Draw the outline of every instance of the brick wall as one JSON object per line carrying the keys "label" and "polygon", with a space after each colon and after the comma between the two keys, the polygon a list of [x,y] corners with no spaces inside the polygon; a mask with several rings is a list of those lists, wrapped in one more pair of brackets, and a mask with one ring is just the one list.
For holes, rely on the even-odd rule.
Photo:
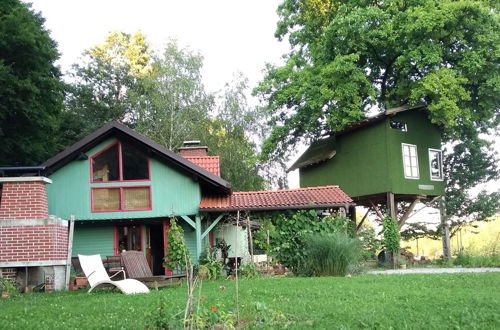
{"label": "brick wall", "polygon": [[17,277],[17,268],[0,268],[0,278],[3,278],[15,281]]}
{"label": "brick wall", "polygon": [[0,262],[26,262],[62,260],[66,260],[67,254],[68,229],[67,223],[57,219],[48,219],[44,221],[33,221],[28,224],[14,224],[14,221],[9,221],[10,225],[6,225],[7,221],[0,222],[0,241],[2,242],[0,246]]}
{"label": "brick wall", "polygon": [[[2,184],[2,188],[0,196],[0,220],[7,219],[42,219],[48,217],[48,211],[47,196],[45,186],[46,182],[41,179],[38,181],[0,182]],[[23,178],[19,178],[21,181]]]}

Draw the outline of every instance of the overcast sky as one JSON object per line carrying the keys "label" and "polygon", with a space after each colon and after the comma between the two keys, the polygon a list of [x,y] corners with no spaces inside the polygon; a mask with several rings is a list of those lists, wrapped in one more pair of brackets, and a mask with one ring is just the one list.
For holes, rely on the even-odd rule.
{"label": "overcast sky", "polygon": [[279,0],[254,0],[250,1],[228,0],[197,1],[193,0],[172,1],[168,0],[144,0],[140,1],[120,0],[33,0],[33,9],[41,12],[46,21],[45,25],[51,32],[52,38],[57,41],[61,57],[59,63],[64,71],[77,61],[83,50],[103,41],[108,32],[114,30],[132,33],[138,30],[143,31],[155,50],[162,49],[170,38],[177,39],[181,47],[188,47],[201,53],[204,57],[203,79],[208,91],[216,91],[222,88],[225,83],[230,81],[234,73],[239,71],[249,78],[253,87],[262,77],[262,70],[266,62],[278,63],[288,48],[287,42],[278,42],[274,35],[278,18],[276,11]]}

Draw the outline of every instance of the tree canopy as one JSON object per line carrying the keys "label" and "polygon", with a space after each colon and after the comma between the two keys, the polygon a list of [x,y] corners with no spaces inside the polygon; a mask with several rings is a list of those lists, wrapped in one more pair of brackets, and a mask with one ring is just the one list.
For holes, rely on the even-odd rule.
{"label": "tree canopy", "polygon": [[482,133],[499,122],[498,110],[499,104],[500,78],[498,69],[500,46],[498,3],[487,1],[422,0],[416,1],[374,1],[286,0],[277,8],[280,19],[276,33],[278,39],[288,38],[291,48],[284,65],[279,67],[268,66],[266,77],[255,91],[267,101],[274,127],[262,150],[267,157],[286,154],[287,148],[302,139],[314,139],[326,132],[339,130],[349,123],[360,120],[372,109],[385,109],[406,104],[426,104],[433,122],[443,126],[452,139],[460,137],[463,130],[471,126]]}
{"label": "tree canopy", "polygon": [[472,199],[470,192],[475,185],[499,178],[494,150],[481,133],[489,134],[498,129],[500,96],[500,26],[499,3],[487,0],[469,1],[440,0],[386,1],[284,0],[278,9],[279,19],[276,36],[279,40],[288,39],[291,47],[283,66],[268,66],[266,76],[255,91],[266,103],[273,129],[263,146],[263,158],[287,157],[297,143],[317,139],[323,134],[340,130],[348,124],[362,119],[375,110],[382,111],[395,106],[423,104],[427,107],[430,120],[441,127],[447,148],[445,163],[447,179],[446,203],[449,214],[462,218],[466,215],[484,219],[499,210],[498,193],[482,193]]}
{"label": "tree canopy", "polygon": [[0,165],[36,165],[55,153],[59,146],[56,132],[59,125],[59,118],[63,104],[63,95],[64,85],[61,81],[58,67],[54,64],[59,56],[55,43],[44,26],[44,20],[40,14],[33,11],[29,5],[16,0],[5,0],[0,3],[0,139],[1,143],[0,154]]}

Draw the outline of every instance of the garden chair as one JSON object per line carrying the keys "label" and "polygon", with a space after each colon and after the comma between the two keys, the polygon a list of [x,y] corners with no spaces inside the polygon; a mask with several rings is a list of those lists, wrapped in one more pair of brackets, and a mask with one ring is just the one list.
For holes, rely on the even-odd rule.
{"label": "garden chair", "polygon": [[105,269],[100,255],[78,255],[82,269],[86,276],[91,287],[88,292],[90,293],[92,290],[98,286],[108,284],[116,287],[125,294],[148,293],[149,289],[142,283],[133,279],[127,279],[115,281],[111,280]]}
{"label": "garden chair", "polygon": [[151,270],[148,264],[145,256],[143,252],[139,251],[124,251],[121,255],[127,276],[142,282],[148,286],[155,287],[169,285],[179,282],[182,278],[187,277],[185,273],[181,274],[169,275],[153,275]]}

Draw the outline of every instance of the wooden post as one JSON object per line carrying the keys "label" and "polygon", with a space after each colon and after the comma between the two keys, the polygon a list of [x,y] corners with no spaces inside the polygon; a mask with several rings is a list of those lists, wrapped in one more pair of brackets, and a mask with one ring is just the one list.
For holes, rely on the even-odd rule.
{"label": "wooden post", "polygon": [[197,264],[202,251],[202,240],[201,217],[198,215],[196,215],[195,218],[195,224],[196,244],[196,264]]}
{"label": "wooden post", "polygon": [[444,259],[449,260],[451,257],[451,252],[450,237],[448,219],[446,212],[445,201],[444,195],[440,200],[440,214],[442,231],[442,235],[443,255]]}
{"label": "wooden post", "polygon": [[367,211],[359,223],[356,227],[356,232],[358,232],[368,215],[372,208],[370,206],[367,210]]}
{"label": "wooden post", "polygon": [[397,206],[395,202],[394,195],[392,192],[388,192],[387,195],[387,202],[388,212],[392,219],[394,219],[395,221],[399,220],[397,218],[397,210],[396,208]]}
{"label": "wooden post", "polygon": [[247,215],[247,229],[249,245],[251,258],[251,259],[252,264],[254,261],[253,244],[253,239],[252,235],[251,224],[249,215]]}
{"label": "wooden post", "polygon": [[[71,267],[72,247],[73,243],[74,225],[75,217],[71,214],[69,221],[68,245],[66,268],[65,277],[65,289],[69,291],[70,271]],[[26,271],[26,279],[28,275]]]}

